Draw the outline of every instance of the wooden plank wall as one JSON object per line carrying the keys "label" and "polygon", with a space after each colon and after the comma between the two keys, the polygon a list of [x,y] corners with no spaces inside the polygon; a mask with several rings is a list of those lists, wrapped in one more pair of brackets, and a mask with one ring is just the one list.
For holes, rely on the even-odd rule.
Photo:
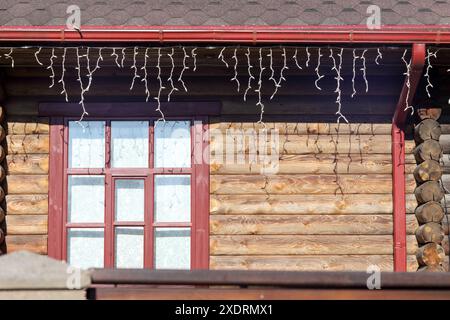
{"label": "wooden plank wall", "polygon": [[[261,175],[258,166],[248,164],[236,164],[212,163],[211,168],[211,268],[216,269],[330,270],[365,270],[369,264],[377,264],[384,270],[393,270],[392,226],[391,123],[354,123],[338,127],[335,123],[275,122],[268,121],[266,127],[280,129],[280,149],[279,172],[274,175]],[[407,183],[408,271],[414,271],[418,268],[414,256],[417,246],[414,234],[417,223],[414,215],[415,201],[413,194],[415,184],[411,174],[415,166],[411,152],[414,146],[414,141],[407,141]],[[244,123],[227,118],[213,119],[210,127],[215,130],[260,128],[253,123]],[[212,142],[211,157],[222,151],[222,147]]]}
{"label": "wooden plank wall", "polygon": [[6,217],[7,227],[7,248],[8,252],[24,249],[43,254],[47,253],[48,192],[49,131],[48,118],[37,118],[37,110],[24,110],[20,104],[7,104],[7,179],[7,190],[6,203],[7,213]]}
{"label": "wooden plank wall", "polygon": [[[280,130],[279,172],[274,176],[261,175],[258,166],[211,163],[210,268],[215,269],[328,270],[366,270],[368,265],[375,264],[388,271],[393,269],[392,222],[392,204],[390,122],[402,83],[404,70],[399,63],[403,51],[394,51],[383,59],[382,68],[373,63],[376,53],[367,56],[369,92],[365,92],[364,82],[360,76],[356,84],[357,96],[351,100],[351,81],[342,83],[342,106],[352,125],[342,124],[337,131],[335,84],[331,58],[324,56],[321,67],[321,92],[314,87],[315,76],[314,65],[299,71],[293,64],[285,72],[286,79],[273,101],[268,100],[273,91],[268,69],[264,75],[265,123]],[[48,177],[48,119],[36,117],[39,101],[64,101],[59,88],[49,88],[49,73],[25,53],[16,53],[16,68],[7,72],[5,87],[8,98],[6,105],[8,126],[7,185],[7,237],[8,251],[26,249],[45,254],[47,249]],[[188,69],[184,78],[189,92],[175,91],[171,101],[221,100],[222,114],[210,120],[211,128],[224,132],[228,128],[253,127],[259,119],[260,108],[256,105],[257,93],[250,89],[247,104],[242,101],[243,87],[237,95],[232,68],[226,68],[217,58],[218,52],[204,54],[199,50],[197,74]],[[85,101],[145,101],[143,82],[137,81],[133,90],[129,90],[132,79],[132,50],[127,50],[124,68],[117,68],[108,54],[93,79],[92,87]],[[408,175],[408,269],[414,271],[418,268],[414,255],[417,245],[413,234],[417,224],[413,212],[416,205],[413,194],[414,182]],[[79,101],[79,85],[76,76],[74,56],[67,58],[66,88],[71,102]],[[154,55],[152,50],[149,81],[152,96],[158,91]],[[352,76],[351,51],[345,51],[342,75],[348,80]],[[416,165],[410,152],[414,145],[410,140],[407,144],[407,169],[410,174]],[[247,66],[243,64],[237,68],[242,87],[247,83]],[[168,60],[166,56],[163,65],[164,83],[167,89]],[[60,75],[61,52],[57,52],[55,74]],[[273,65],[278,73],[282,62],[279,51]],[[213,141],[211,150],[220,154],[222,145]],[[39,58],[47,64],[51,53],[47,52]],[[23,67],[22,57],[36,67]],[[175,73],[179,73],[181,64],[177,55]],[[245,51],[239,51],[240,60],[245,62]],[[257,66],[258,58],[252,54],[253,65]],[[232,59],[227,51],[226,59]],[[299,56],[301,62],[307,57]]]}

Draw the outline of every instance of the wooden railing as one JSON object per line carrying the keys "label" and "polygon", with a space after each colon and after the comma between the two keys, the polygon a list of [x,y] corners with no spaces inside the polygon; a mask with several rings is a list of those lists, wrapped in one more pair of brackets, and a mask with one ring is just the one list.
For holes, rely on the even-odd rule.
{"label": "wooden railing", "polygon": [[450,275],[446,273],[397,273],[387,272],[381,273],[380,282],[381,289],[368,289],[367,282],[370,274],[362,272],[288,272],[266,271],[220,271],[198,270],[191,271],[145,270],[129,270],[95,269],[92,273],[92,285],[87,296],[91,299],[211,299],[217,300],[232,299],[378,299],[450,299]]}

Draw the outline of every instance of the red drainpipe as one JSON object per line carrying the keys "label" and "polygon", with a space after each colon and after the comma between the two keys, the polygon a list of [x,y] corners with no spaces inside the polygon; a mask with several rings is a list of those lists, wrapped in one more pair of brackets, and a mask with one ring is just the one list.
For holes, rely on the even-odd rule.
{"label": "red drainpipe", "polygon": [[392,123],[392,150],[393,182],[393,218],[394,228],[393,232],[394,252],[394,271],[404,272],[407,271],[406,229],[406,202],[405,179],[405,164],[404,131],[407,115],[409,111],[405,111],[406,105],[410,105],[414,97],[423,69],[425,61],[425,44],[414,43],[412,49],[410,80],[410,88],[408,102],[406,100],[408,89],[405,80],[393,118]]}

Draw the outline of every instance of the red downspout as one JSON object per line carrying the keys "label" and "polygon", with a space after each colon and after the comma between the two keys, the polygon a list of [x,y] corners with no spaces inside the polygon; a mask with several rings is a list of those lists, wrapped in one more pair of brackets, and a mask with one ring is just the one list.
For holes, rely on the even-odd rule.
{"label": "red downspout", "polygon": [[[408,89],[406,79],[403,86],[392,121],[392,155],[393,177],[393,218],[394,228],[393,232],[394,252],[394,271],[403,272],[407,272],[406,228],[406,202],[405,179],[405,159],[404,136],[404,129],[408,111],[405,111],[405,107],[410,105],[414,97],[423,69],[425,61],[425,44],[420,44],[414,43],[412,49],[409,96],[408,97]],[[406,103],[407,95],[409,100]]]}

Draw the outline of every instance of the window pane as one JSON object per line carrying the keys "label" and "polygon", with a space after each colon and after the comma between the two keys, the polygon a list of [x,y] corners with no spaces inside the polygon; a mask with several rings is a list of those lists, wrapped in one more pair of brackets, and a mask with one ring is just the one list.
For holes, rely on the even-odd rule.
{"label": "window pane", "polygon": [[161,168],[164,167],[168,168],[173,167],[191,167],[191,144],[190,121],[168,121],[164,122],[158,122],[155,126],[155,139],[155,167]]}
{"label": "window pane", "polygon": [[191,200],[190,179],[190,175],[155,175],[155,194],[154,198],[155,204],[155,221],[160,222],[190,222],[191,206]]}
{"label": "window pane", "polygon": [[155,246],[154,263],[155,269],[190,269],[190,228],[155,228]]}
{"label": "window pane", "polygon": [[143,268],[144,264],[144,229],[141,227],[117,227],[115,230],[115,268]]}
{"label": "window pane", "polygon": [[119,168],[117,167],[128,168],[148,168],[148,121],[112,121],[111,124],[112,148],[112,167]]}
{"label": "window pane", "polygon": [[69,148],[68,152],[69,166],[71,168],[103,168],[105,161],[105,121],[83,121],[81,125],[73,121],[69,121]]}
{"label": "window pane", "polygon": [[105,196],[104,191],[104,176],[77,176],[73,175],[68,177],[68,222],[104,222],[104,200]]}
{"label": "window pane", "polygon": [[68,230],[68,249],[67,258],[70,265],[85,269],[93,267],[98,268],[102,268],[104,264],[104,232],[102,228],[89,229],[73,228]]}
{"label": "window pane", "polygon": [[144,180],[125,179],[115,180],[115,205],[116,221],[144,221]]}

